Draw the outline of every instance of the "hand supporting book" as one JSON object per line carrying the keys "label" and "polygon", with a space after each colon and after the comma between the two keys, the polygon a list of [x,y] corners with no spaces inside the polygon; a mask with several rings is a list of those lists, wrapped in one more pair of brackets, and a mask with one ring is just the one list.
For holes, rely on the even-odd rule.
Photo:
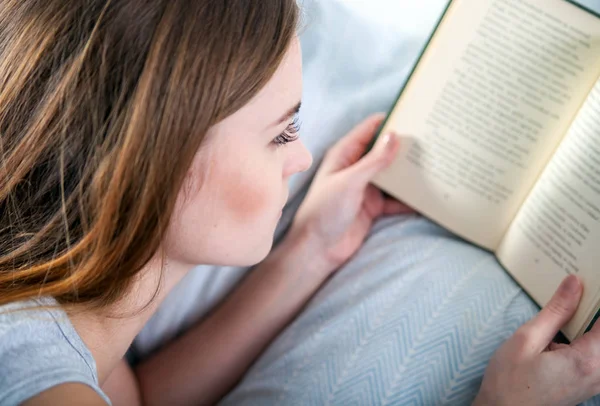
{"label": "hand supporting book", "polygon": [[595,325],[592,330],[569,345],[550,343],[557,332],[574,314],[582,293],[582,286],[572,274],[561,285],[552,298],[537,316],[519,328],[513,336],[503,344],[488,364],[482,384],[473,406],[552,405],[573,405],[582,403],[600,392],[600,324]]}

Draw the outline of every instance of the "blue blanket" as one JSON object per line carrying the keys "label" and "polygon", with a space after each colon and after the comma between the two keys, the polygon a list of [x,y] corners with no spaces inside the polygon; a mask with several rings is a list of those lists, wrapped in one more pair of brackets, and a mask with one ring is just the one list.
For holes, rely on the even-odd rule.
{"label": "blue blanket", "polygon": [[[498,347],[522,324],[537,313],[538,309],[500,266],[492,255],[470,245],[423,218],[404,216],[380,221],[357,256],[336,274],[313,299],[299,317],[278,337],[249,372],[243,381],[224,401],[226,405],[469,405],[477,394],[487,362]],[[589,405],[600,404],[600,397],[585,403]]]}

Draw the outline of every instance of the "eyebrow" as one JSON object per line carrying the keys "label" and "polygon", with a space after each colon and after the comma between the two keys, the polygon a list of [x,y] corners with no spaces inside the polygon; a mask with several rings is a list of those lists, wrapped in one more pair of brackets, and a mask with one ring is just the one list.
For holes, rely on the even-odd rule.
{"label": "eyebrow", "polygon": [[295,106],[290,109],[277,121],[270,126],[272,127],[276,126],[286,121],[299,112],[302,104],[300,100]]}

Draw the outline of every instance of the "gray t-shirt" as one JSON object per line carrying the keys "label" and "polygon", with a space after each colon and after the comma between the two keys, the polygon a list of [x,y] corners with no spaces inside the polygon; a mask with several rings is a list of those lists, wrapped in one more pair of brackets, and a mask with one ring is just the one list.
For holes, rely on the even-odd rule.
{"label": "gray t-shirt", "polygon": [[[0,307],[0,406],[12,406],[17,405],[54,386],[66,383],[80,383],[90,386],[110,405],[110,400],[99,387],[96,365],[90,352],[70,322],[65,312],[59,309],[41,309],[38,305],[56,305],[54,298],[41,298],[35,300],[13,303]],[[15,311],[11,310],[34,306],[39,307],[35,310]]]}

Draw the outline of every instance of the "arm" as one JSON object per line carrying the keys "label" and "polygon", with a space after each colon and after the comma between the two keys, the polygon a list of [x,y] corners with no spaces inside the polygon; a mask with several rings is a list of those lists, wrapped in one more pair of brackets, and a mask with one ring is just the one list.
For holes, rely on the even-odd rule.
{"label": "arm", "polygon": [[55,386],[24,402],[21,406],[44,406],[49,405],[76,406],[80,405],[93,406],[106,406],[106,404],[102,398],[91,388],[83,384],[75,383],[68,383]]}
{"label": "arm", "polygon": [[125,359],[122,359],[118,365],[113,370],[103,384],[102,389],[109,398],[114,406],[141,406],[142,404],[141,395],[137,379],[134,373]]}
{"label": "arm", "polygon": [[279,245],[265,261],[251,272],[242,283],[213,314],[209,315],[204,321],[137,368],[136,373],[145,404],[214,404],[236,384],[252,363],[267,345],[296,314],[327,277],[326,266],[307,251],[307,246],[299,242],[288,240]]}

